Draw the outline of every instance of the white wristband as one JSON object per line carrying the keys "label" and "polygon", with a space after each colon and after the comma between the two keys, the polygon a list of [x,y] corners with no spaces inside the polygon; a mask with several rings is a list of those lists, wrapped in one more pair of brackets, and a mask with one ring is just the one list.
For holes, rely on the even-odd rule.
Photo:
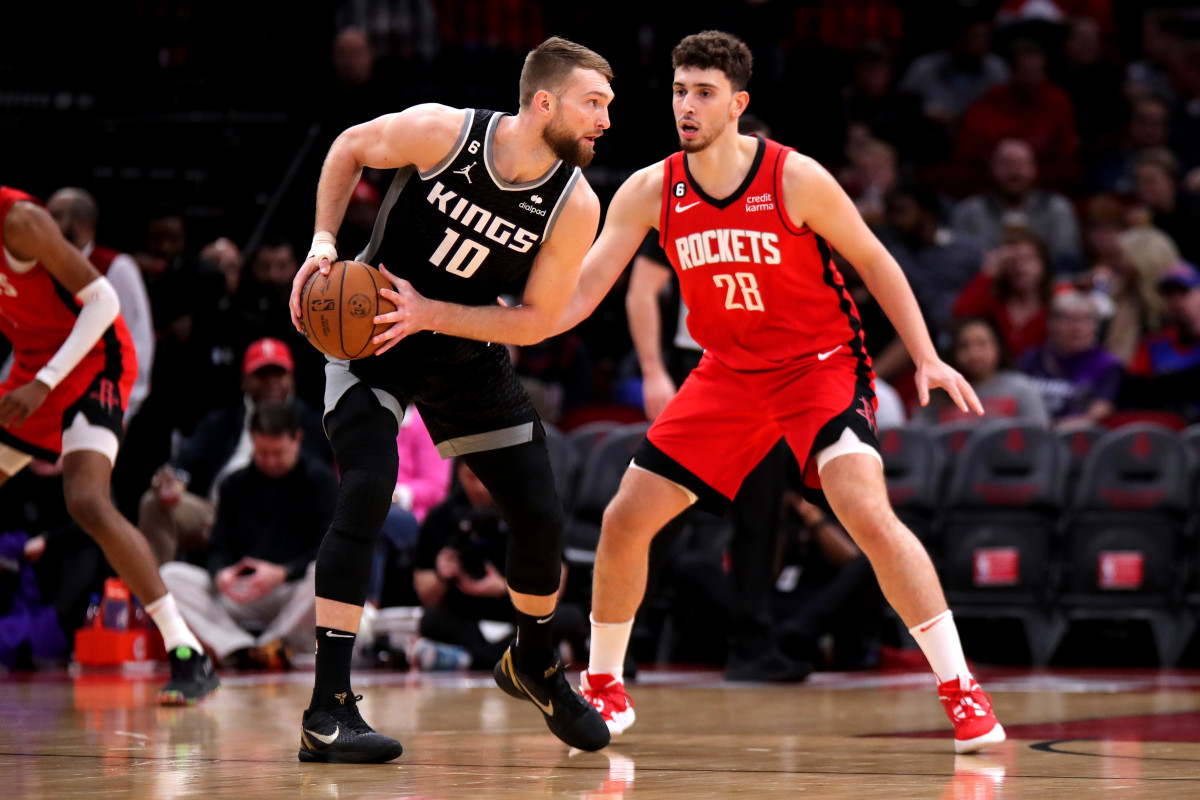
{"label": "white wristband", "polygon": [[326,259],[332,264],[337,261],[337,257],[336,240],[333,234],[327,231],[317,231],[313,238],[307,258],[316,260],[319,265],[320,259]]}

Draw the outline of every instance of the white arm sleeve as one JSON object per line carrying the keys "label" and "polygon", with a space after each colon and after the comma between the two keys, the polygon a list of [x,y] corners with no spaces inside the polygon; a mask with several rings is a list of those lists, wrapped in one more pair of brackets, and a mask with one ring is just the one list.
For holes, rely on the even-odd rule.
{"label": "white arm sleeve", "polygon": [[118,316],[120,308],[119,299],[112,285],[105,277],[101,276],[76,293],[75,297],[82,305],[71,332],[55,354],[35,377],[52,389],[77,366]]}

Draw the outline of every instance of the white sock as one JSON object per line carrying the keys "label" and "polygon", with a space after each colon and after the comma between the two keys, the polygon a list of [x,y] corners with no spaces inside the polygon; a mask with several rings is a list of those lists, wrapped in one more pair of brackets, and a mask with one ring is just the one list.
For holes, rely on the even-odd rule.
{"label": "white sock", "polygon": [[181,646],[187,646],[200,653],[205,652],[198,640],[187,625],[178,609],[176,602],[172,594],[168,592],[158,599],[145,607],[163,637],[165,647],[168,653]]}
{"label": "white sock", "polygon": [[591,626],[591,641],[588,671],[591,674],[610,674],[616,680],[623,683],[623,670],[626,652],[633,627],[633,619],[623,623],[601,623],[596,621],[594,616],[590,616]]}
{"label": "white sock", "polygon": [[971,674],[967,665],[957,629],[950,609],[908,629],[926,657],[939,683],[943,683],[957,676],[970,679]]}

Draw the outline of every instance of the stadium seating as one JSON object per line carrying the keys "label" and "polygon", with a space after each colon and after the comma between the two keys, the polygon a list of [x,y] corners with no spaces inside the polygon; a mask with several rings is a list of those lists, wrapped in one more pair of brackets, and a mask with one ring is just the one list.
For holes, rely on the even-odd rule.
{"label": "stadium seating", "polygon": [[1194,494],[1196,456],[1178,433],[1154,423],[1137,423],[1110,432],[1097,441],[1085,461],[1065,530],[1063,606],[1070,620],[1139,620],[1150,624],[1161,666],[1174,666],[1196,626],[1195,616],[1181,602],[1189,560],[1184,533]]}
{"label": "stadium seating", "polygon": [[1066,501],[1067,449],[1053,432],[1038,426],[1011,421],[999,421],[973,432],[957,459],[946,500],[942,525],[944,586],[951,606],[959,618],[1016,619],[1022,623],[1032,662],[1042,665],[1049,660],[1066,629],[1066,622],[1054,604],[1056,576],[1053,568],[1059,518]]}
{"label": "stadium seating", "polygon": [[880,441],[889,498],[898,516],[921,540],[936,558],[940,551],[940,541],[937,528],[937,514],[940,505],[942,478],[946,456],[942,444],[936,441],[928,429],[916,427],[893,428],[880,433]]}

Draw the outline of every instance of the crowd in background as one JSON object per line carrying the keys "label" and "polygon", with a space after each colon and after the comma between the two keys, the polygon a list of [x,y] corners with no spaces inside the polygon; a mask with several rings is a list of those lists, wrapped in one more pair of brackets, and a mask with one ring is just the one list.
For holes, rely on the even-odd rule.
{"label": "crowd in background", "polygon": [[[316,485],[336,480],[320,423],[324,359],[290,324],[286,301],[309,236],[316,178],[329,143],[344,127],[424,100],[513,110],[517,98],[504,95],[527,50],[552,33],[568,36],[605,54],[615,69],[613,123],[586,175],[604,199],[635,168],[676,149],[669,112],[670,48],[681,36],[714,26],[743,36],[756,54],[750,109],[782,142],[818,159],[835,174],[908,276],[935,341],[977,389],[989,414],[1063,428],[1150,418],[1179,429],[1200,420],[1200,149],[1200,11],[1120,0],[744,0],[707,13],[617,2],[592,9],[521,0],[342,0],[297,19],[270,4],[251,11],[225,3],[120,3],[101,12],[124,24],[119,47],[107,42],[98,67],[80,67],[98,46],[72,27],[53,58],[31,65],[21,42],[2,64],[10,89],[0,95],[6,182],[46,198],[68,238],[129,288],[123,302],[143,367],[113,482],[118,505],[148,536],[160,561],[188,563],[174,572],[209,618],[250,628],[217,653],[231,664],[281,663],[275,642],[305,625],[302,613],[280,637],[257,638],[269,625],[257,608],[278,585],[303,583],[316,540],[264,534],[244,543],[229,504],[248,510],[276,476],[254,430],[296,444],[288,460]],[[422,456],[407,426],[398,443],[416,469],[399,480],[373,581],[372,602],[436,607],[425,632],[458,648],[406,653],[423,667],[486,665],[495,643],[462,629],[462,616],[506,620],[498,524],[465,476]],[[641,420],[642,396],[620,281],[595,315],[575,330],[511,354],[543,419],[565,432],[596,419]],[[55,465],[37,463],[0,492],[0,531],[23,530],[74,556],[41,558],[35,565],[41,596],[68,630],[81,618],[101,565],[60,507]],[[943,396],[917,407],[908,353],[850,265],[838,262],[859,309],[889,420],[935,426],[965,419]],[[796,501],[785,515],[785,558],[776,558],[782,597],[791,566],[820,562],[833,577],[861,557],[822,529],[829,521]],[[339,238],[340,253],[350,258],[367,239],[391,175],[368,170],[355,190]],[[279,582],[240,602],[227,589],[248,558],[280,565]],[[873,664],[860,629],[839,665]],[[701,569],[679,571],[679,596],[712,584]],[[482,561],[450,564],[465,535]],[[725,655],[683,645],[675,654],[716,661]],[[563,620],[563,639],[584,647],[574,620]],[[795,657],[818,657],[807,634]],[[711,590],[687,606],[720,601]],[[279,594],[272,617],[291,600]]]}

